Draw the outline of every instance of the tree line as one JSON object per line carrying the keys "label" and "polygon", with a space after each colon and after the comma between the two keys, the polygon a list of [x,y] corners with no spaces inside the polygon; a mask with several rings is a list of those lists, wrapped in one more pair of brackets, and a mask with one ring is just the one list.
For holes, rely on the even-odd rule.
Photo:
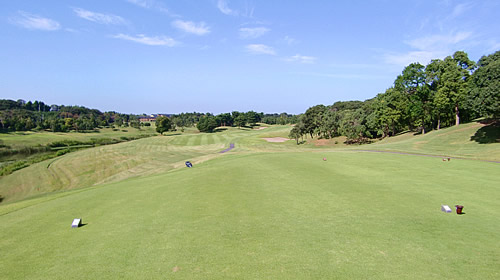
{"label": "tree line", "polygon": [[405,67],[400,75],[396,77],[393,85],[384,92],[371,99],[360,101],[337,102],[330,106],[318,105],[308,108],[296,126],[291,130],[289,137],[298,140],[305,135],[313,137],[330,138],[341,136],[347,136],[347,143],[362,143],[374,138],[382,138],[395,135],[404,131],[414,131],[424,134],[429,130],[455,125],[481,117],[497,120],[500,116],[500,51],[481,57],[477,63],[469,59],[467,54],[462,51],[458,51],[443,59],[435,59],[425,66],[419,63],[413,63]]}
{"label": "tree line", "polygon": [[285,125],[286,124],[293,124],[298,122],[299,116],[287,113],[273,114],[258,113],[254,111],[242,112],[234,111],[230,113],[223,113],[216,115],[209,113],[199,113],[195,112],[191,113],[185,113],[173,115],[169,118],[165,117],[160,117],[156,119],[156,128],[157,132],[162,133],[168,131],[179,129],[183,132],[185,127],[191,127],[195,126],[201,132],[205,132],[209,133],[214,131],[217,127],[226,126],[240,127],[254,126],[258,123],[265,123],[270,125],[277,124]]}
{"label": "tree line", "polygon": [[130,126],[140,128],[139,116],[131,114],[123,114],[112,111],[103,113],[96,109],[91,109],[80,106],[48,105],[41,101],[27,102],[21,99],[16,101],[12,100],[0,99],[0,132],[36,130],[49,130],[55,132],[66,132],[71,130],[79,132],[94,130],[99,127],[108,127],[113,126],[122,127],[126,127]]}
{"label": "tree line", "polygon": [[[80,106],[48,105],[41,101],[32,101],[0,99],[0,132],[38,130],[46,130],[57,132],[75,131],[80,132],[90,131],[100,127],[138,127],[151,124],[149,122],[141,123],[139,119],[147,115],[124,114],[115,112],[105,112]],[[168,117],[159,117],[155,120],[158,133],[178,129],[184,132],[184,128],[196,126],[202,132],[213,132],[216,127],[225,126],[234,126],[243,127],[248,125],[252,126],[259,122],[270,124],[288,124],[298,122],[298,116],[285,113],[277,114],[271,114],[257,113],[253,111],[243,112],[234,111],[230,113],[224,113],[216,115],[209,113],[198,113],[198,112],[175,114]]]}

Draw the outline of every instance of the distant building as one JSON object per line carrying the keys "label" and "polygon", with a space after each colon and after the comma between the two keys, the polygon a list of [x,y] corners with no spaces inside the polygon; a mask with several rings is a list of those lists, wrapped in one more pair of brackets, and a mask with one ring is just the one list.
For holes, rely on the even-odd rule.
{"label": "distant building", "polygon": [[156,118],[161,117],[167,117],[169,118],[173,116],[173,114],[152,114],[148,115],[139,117],[139,121],[142,122],[149,122],[156,121]]}

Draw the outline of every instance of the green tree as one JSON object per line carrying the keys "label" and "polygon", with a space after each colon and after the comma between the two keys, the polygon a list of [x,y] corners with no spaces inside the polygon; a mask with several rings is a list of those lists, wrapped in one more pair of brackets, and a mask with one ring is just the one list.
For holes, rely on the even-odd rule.
{"label": "green tree", "polygon": [[256,112],[252,111],[250,111],[246,113],[247,122],[251,125],[249,126],[255,126],[258,121],[260,120],[259,116]]}
{"label": "green tree", "polygon": [[208,115],[201,118],[200,119],[197,125],[198,130],[201,132],[213,132],[218,125],[214,116]]}
{"label": "green tree", "polygon": [[162,135],[163,135],[163,133],[168,131],[172,129],[172,123],[170,119],[167,117],[161,116],[157,118],[155,123],[156,125],[156,131]]}
{"label": "green tree", "polygon": [[469,87],[468,84],[468,78],[475,67],[475,63],[469,59],[466,53],[462,51],[456,51],[452,57],[449,56],[444,59],[444,69],[441,78],[441,84],[438,90],[441,96],[448,97],[453,105],[455,113],[455,125],[460,125],[460,112],[459,107],[463,107],[461,106],[466,99]]}
{"label": "green tree", "polygon": [[290,131],[289,135],[288,137],[296,140],[297,145],[299,145],[299,141],[298,140],[301,136],[300,128],[298,126],[294,126]]}
{"label": "green tree", "polygon": [[471,78],[471,87],[472,89],[470,99],[475,106],[476,110],[484,117],[500,118],[500,50],[490,55],[481,57],[478,63],[479,68],[474,72]]}
{"label": "green tree", "polygon": [[247,118],[242,114],[238,114],[236,118],[235,116],[234,123],[234,125],[240,128],[243,126],[245,126],[247,122]]}
{"label": "green tree", "polygon": [[395,83],[395,89],[404,93],[409,102],[409,106],[410,126],[414,125],[420,127],[423,135],[425,132],[425,127],[430,105],[429,94],[430,91],[427,86],[426,82],[425,67],[419,63],[412,63],[403,70],[402,74],[397,77]]}
{"label": "green tree", "polygon": [[322,120],[325,110],[326,112],[326,107],[323,105],[317,105],[307,109],[305,113],[302,117],[302,121],[308,134],[310,134],[311,138],[313,138],[313,135],[319,133],[321,125],[322,125]]}

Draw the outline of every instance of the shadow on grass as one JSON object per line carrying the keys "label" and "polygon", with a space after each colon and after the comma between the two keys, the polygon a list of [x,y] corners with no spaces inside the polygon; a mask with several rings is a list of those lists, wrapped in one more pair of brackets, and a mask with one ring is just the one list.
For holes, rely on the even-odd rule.
{"label": "shadow on grass", "polygon": [[500,121],[496,120],[485,120],[480,122],[483,124],[487,124],[486,125],[477,130],[475,134],[471,137],[470,141],[475,141],[481,144],[500,143]]}

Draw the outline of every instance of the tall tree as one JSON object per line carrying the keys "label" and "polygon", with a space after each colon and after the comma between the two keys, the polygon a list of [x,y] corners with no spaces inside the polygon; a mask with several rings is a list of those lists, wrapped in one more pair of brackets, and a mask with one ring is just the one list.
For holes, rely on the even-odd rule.
{"label": "tall tree", "polygon": [[419,63],[412,63],[403,70],[402,74],[398,76],[395,82],[395,88],[399,91],[404,92],[411,106],[409,107],[410,111],[409,114],[413,124],[422,128],[422,134],[425,134],[426,117],[429,110],[429,90],[426,86],[426,77],[424,71],[425,67]]}
{"label": "tall tree", "polygon": [[481,57],[478,63],[479,68],[474,72],[471,79],[472,83],[472,93],[471,97],[472,101],[476,105],[476,109],[480,112],[482,116],[487,117],[500,118],[500,51],[498,51],[493,54]]}
{"label": "tall tree", "polygon": [[305,113],[302,117],[302,121],[304,124],[306,130],[310,135],[312,139],[315,133],[319,133],[319,129],[321,126],[322,122],[322,118],[326,108],[324,105],[318,105],[308,108]]}
{"label": "tall tree", "polygon": [[155,123],[156,125],[156,131],[162,135],[163,135],[164,132],[169,131],[172,127],[172,123],[170,119],[167,117],[161,116],[157,118]]}
{"label": "tall tree", "polygon": [[295,139],[298,146],[299,143],[298,140],[301,136],[300,128],[298,126],[294,126],[290,131],[289,136],[289,138]]}
{"label": "tall tree", "polygon": [[[237,115],[234,119],[234,125],[240,128],[243,126],[245,126],[247,122],[247,119],[244,114],[237,114]],[[234,115],[234,112],[233,113]]]}
{"label": "tall tree", "polygon": [[250,111],[246,113],[247,122],[252,126],[255,126],[258,121],[260,120],[260,116],[255,112],[254,111]]}
{"label": "tall tree", "polygon": [[460,112],[459,107],[461,107],[466,98],[469,89],[468,82],[468,78],[475,67],[475,63],[469,59],[466,53],[462,51],[458,51],[454,53],[453,57],[449,56],[444,59],[444,67],[441,79],[441,84],[438,90],[442,96],[447,96],[454,106],[455,116],[455,125],[460,125]]}

